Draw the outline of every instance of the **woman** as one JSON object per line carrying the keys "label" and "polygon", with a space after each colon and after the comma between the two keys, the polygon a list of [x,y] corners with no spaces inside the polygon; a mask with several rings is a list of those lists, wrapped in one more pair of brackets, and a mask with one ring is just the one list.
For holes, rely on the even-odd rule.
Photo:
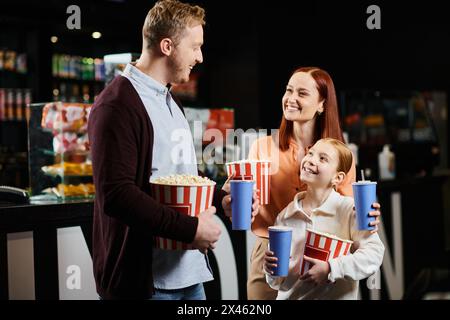
{"label": "woman", "polygon": [[[249,155],[249,159],[271,160],[270,203],[259,207],[259,214],[253,219],[252,230],[257,238],[251,257],[251,267],[247,287],[248,300],[270,300],[276,298],[277,292],[269,287],[266,282],[263,270],[264,256],[268,243],[268,227],[273,225],[277,216],[292,200],[297,193],[306,190],[306,185],[299,180],[300,161],[305,155],[308,148],[321,138],[332,138],[343,141],[342,131],[340,127],[336,95],[333,81],[327,72],[315,67],[304,67],[294,71],[288,83],[282,99],[283,116],[278,134],[259,139],[252,145]],[[338,186],[337,191],[343,195],[353,196],[351,183],[355,181],[356,173],[354,159],[352,166],[345,180]],[[376,211],[371,212],[371,216],[380,216],[379,204],[372,204]],[[377,232],[378,219],[371,224],[377,228],[372,232]]]}

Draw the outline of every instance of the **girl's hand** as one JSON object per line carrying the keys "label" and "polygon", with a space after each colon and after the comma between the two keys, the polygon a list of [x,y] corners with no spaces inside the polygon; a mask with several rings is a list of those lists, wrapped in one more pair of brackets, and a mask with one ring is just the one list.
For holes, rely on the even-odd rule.
{"label": "girl's hand", "polygon": [[304,281],[311,282],[315,285],[319,285],[324,284],[328,282],[328,275],[330,272],[330,267],[328,263],[328,262],[312,258],[309,257],[305,255],[304,257],[305,261],[309,262],[314,265],[308,270],[308,272],[301,276],[300,279]]}
{"label": "girl's hand", "polygon": [[274,273],[272,269],[277,267],[277,257],[275,257],[273,252],[269,250],[268,249],[265,253],[264,262],[263,266],[266,273],[272,274]]}
{"label": "girl's hand", "polygon": [[[371,231],[369,232],[373,234],[378,232],[378,224],[380,223],[380,219],[381,214],[380,210],[381,206],[379,203],[374,203],[373,202],[372,207],[376,210],[374,211],[369,212],[369,216],[376,217],[375,221],[370,222],[370,225],[376,227],[372,230],[369,230]],[[353,207],[353,211],[355,211],[355,207]]]}
{"label": "girl's hand", "polygon": [[379,203],[373,203],[372,206],[375,210],[376,211],[372,211],[368,214],[371,216],[376,217],[375,221],[370,222],[370,225],[375,227],[375,229],[370,231],[373,234],[378,232],[378,224],[380,223],[380,219],[379,219],[381,215],[380,209],[381,207]]}

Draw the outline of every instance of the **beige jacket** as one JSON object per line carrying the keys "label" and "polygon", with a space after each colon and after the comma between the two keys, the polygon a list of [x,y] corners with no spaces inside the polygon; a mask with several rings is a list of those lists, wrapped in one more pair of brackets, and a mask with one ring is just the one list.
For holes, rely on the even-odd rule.
{"label": "beige jacket", "polygon": [[[287,277],[273,277],[266,273],[266,280],[272,288],[279,291],[277,299],[282,300],[291,299],[295,300],[306,299],[358,299],[358,284],[359,280],[366,278],[375,273],[381,265],[384,252],[384,246],[377,234],[372,234],[368,231],[357,231],[356,226],[356,221],[353,209],[354,201],[352,197],[343,196],[333,190],[326,201],[319,207],[314,209],[311,218],[302,210],[302,200],[307,192],[299,192],[294,199],[277,217],[275,225],[289,226],[293,228],[291,251],[291,258],[289,266],[289,273]],[[329,261],[331,271],[328,277],[331,283],[326,284],[315,287],[309,283],[299,280],[300,266],[302,260],[306,237],[306,228],[308,228],[335,235],[340,238],[354,241],[349,255],[335,258]]]}

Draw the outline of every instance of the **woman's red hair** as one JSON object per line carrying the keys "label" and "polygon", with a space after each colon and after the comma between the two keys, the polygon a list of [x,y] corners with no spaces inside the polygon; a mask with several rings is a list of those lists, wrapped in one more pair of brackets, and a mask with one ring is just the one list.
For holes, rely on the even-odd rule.
{"label": "woman's red hair", "polygon": [[[303,72],[308,73],[312,76],[316,83],[318,92],[320,97],[320,101],[324,101],[324,110],[322,114],[316,117],[316,123],[314,137],[314,142],[322,138],[333,138],[344,142],[340,125],[335,88],[332,80],[329,74],[325,71],[316,67],[303,67],[295,70],[291,76],[298,72]],[[279,138],[280,148],[283,152],[288,149],[291,138],[293,138],[293,122],[285,119],[284,115],[283,115],[279,131]]]}

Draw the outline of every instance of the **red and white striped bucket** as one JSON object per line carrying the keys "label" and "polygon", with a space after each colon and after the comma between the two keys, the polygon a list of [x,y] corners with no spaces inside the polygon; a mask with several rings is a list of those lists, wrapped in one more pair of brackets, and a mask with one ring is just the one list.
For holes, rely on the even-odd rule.
{"label": "red and white striped bucket", "polygon": [[[191,216],[197,216],[202,212],[211,207],[214,193],[215,184],[201,185],[191,186],[173,185],[159,184],[151,183],[151,189],[154,199],[160,203],[172,208],[180,213]],[[155,237],[155,247],[168,250],[190,250],[195,249],[189,244],[169,239],[159,237]]]}
{"label": "red and white striped bucket", "polygon": [[228,176],[235,174],[234,180],[254,180],[256,183],[256,189],[259,190],[260,204],[262,205],[269,204],[270,194],[270,161],[248,160],[244,160],[235,162],[226,163],[226,167]]}
{"label": "red and white striped bucket", "polygon": [[[308,257],[324,261],[328,261],[335,258],[349,254],[351,246],[353,242],[349,240],[344,240],[337,237],[320,232],[307,229],[306,243],[305,246],[304,255],[308,256]],[[300,274],[301,275],[305,274],[310,268],[310,262],[305,261],[302,256]]]}

